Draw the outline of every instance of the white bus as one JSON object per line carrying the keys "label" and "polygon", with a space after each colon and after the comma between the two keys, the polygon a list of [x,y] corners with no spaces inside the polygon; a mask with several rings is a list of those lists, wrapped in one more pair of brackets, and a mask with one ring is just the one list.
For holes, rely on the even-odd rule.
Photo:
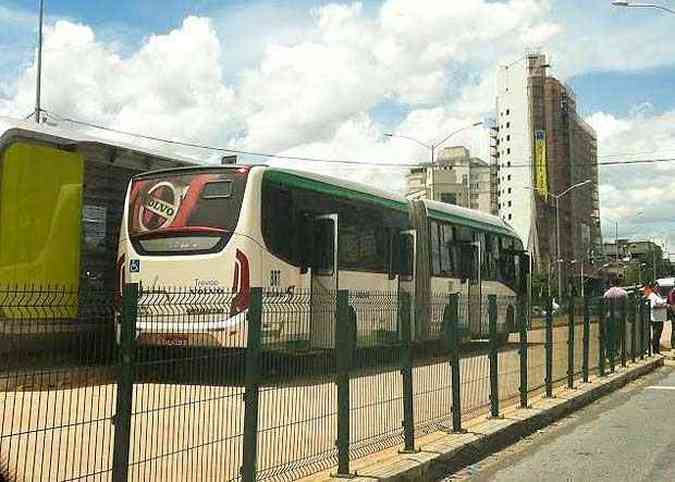
{"label": "white bus", "polygon": [[[323,294],[345,289],[364,297],[374,292],[409,292],[412,302],[412,332],[416,339],[428,339],[439,334],[442,313],[430,309],[431,293],[460,293],[462,302],[460,321],[462,339],[485,338],[488,330],[484,299],[488,293],[512,299],[510,308],[515,310],[515,298],[524,293],[526,266],[521,241],[510,226],[497,217],[443,203],[428,201],[415,201],[365,185],[309,173],[264,166],[226,166],[177,168],[145,173],[134,177],[129,185],[121,230],[118,261],[120,282],[138,282],[146,290],[164,292],[168,303],[175,288],[198,294],[235,292],[228,309],[205,311],[192,323],[187,316],[163,319],[147,316],[141,308],[137,322],[137,340],[140,344],[239,347],[244,343],[251,286],[262,287],[284,295],[292,304],[294,293],[311,293],[309,320],[290,311],[271,320],[263,320],[263,341],[280,347],[303,340],[312,348],[321,349],[334,347],[335,316],[326,316],[327,309],[314,301]],[[508,309],[500,304],[497,328],[503,340],[516,328]],[[376,324],[357,321],[358,338],[367,339]],[[396,321],[381,320],[385,330],[396,331]]]}

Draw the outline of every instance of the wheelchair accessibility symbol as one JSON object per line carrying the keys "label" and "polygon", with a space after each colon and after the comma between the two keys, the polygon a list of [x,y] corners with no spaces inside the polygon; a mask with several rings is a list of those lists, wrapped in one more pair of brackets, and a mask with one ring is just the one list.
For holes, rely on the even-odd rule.
{"label": "wheelchair accessibility symbol", "polygon": [[141,269],[140,259],[131,259],[129,265],[129,269],[130,273],[139,273]]}

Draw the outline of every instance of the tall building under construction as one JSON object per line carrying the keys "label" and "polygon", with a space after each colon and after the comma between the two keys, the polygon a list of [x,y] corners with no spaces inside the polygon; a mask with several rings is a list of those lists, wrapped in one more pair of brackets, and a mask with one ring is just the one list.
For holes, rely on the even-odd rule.
{"label": "tall building under construction", "polygon": [[[556,196],[578,183],[590,180],[587,184],[574,189],[559,198],[560,234],[560,262],[566,265],[584,266],[588,274],[594,273],[590,263],[590,253],[602,251],[599,210],[597,152],[596,132],[577,114],[576,98],[572,89],[548,73],[549,65],[544,54],[530,53],[510,64],[500,66],[497,73],[496,126],[493,132],[493,157],[498,170],[498,214],[519,232],[532,256],[538,271],[555,270],[557,250],[556,219]],[[563,273],[571,271],[566,268]]]}

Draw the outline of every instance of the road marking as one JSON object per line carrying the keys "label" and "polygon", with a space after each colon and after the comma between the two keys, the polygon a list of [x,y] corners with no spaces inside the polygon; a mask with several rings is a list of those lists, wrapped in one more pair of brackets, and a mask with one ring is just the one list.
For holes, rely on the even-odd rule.
{"label": "road marking", "polygon": [[650,386],[645,388],[648,388],[646,389],[665,390],[675,390],[675,386]]}

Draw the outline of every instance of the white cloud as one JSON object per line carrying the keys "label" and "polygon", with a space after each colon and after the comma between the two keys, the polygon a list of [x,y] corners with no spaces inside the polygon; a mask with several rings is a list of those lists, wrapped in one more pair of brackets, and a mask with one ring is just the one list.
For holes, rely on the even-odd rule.
{"label": "white cloud", "polygon": [[612,115],[602,112],[596,112],[585,119],[596,131],[598,142],[601,146],[607,140],[629,130],[633,124],[629,121],[624,119],[618,119]]}
{"label": "white cloud", "polygon": [[[675,232],[674,220],[670,208],[675,202],[675,162],[644,163],[630,164],[635,161],[675,158],[675,111],[657,115],[647,115],[651,111],[638,107],[627,117],[621,118],[602,112],[595,113],[586,119],[598,132],[599,162],[620,164],[601,167],[599,173],[601,181],[600,192],[601,214],[606,223],[603,227],[606,238],[612,240],[615,235],[615,221],[619,222],[620,236],[647,238]],[[671,236],[670,242],[675,242],[675,235]]]}
{"label": "white cloud", "polygon": [[[271,42],[248,49],[260,58],[254,66],[235,73],[227,70],[233,46],[221,44],[224,37],[216,28],[224,22],[189,16],[178,29],[148,37],[138,50],[124,56],[114,43],[102,41],[89,26],[60,20],[47,29],[43,98],[46,109],[127,130],[212,143],[235,144],[252,150],[310,152],[319,157],[372,159],[409,157],[425,158],[416,147],[384,138],[381,132],[365,138],[357,133],[357,126],[371,132],[379,128],[368,115],[369,110],[387,100],[404,105],[410,112],[397,131],[432,142],[458,126],[473,122],[492,109],[492,94],[480,90],[492,85],[496,56],[523,51],[523,37],[555,35],[555,25],[544,21],[549,3],[536,0],[515,0],[499,3],[477,0],[450,2],[387,0],[375,14],[366,14],[361,3],[325,5],[310,12],[311,22],[300,36],[297,25],[280,38],[261,34]],[[32,109],[35,70],[31,67],[16,81],[16,96],[0,102],[0,111],[21,116]],[[487,155],[487,136],[475,130],[453,140],[468,142],[479,154]],[[366,149],[364,138],[375,144],[373,149]],[[238,18],[247,18],[243,11],[238,11]]]}
{"label": "white cloud", "polygon": [[[136,50],[120,50],[118,40],[104,40],[89,26],[66,20],[51,21],[46,33],[43,100],[48,110],[122,129],[176,138],[301,156],[403,164],[428,160],[429,152],[415,143],[384,136],[383,128],[370,114],[371,109],[386,102],[403,106],[406,114],[392,129],[430,144],[457,129],[493,114],[495,64],[522,55],[524,48],[541,46],[552,55],[555,74],[563,77],[592,70],[640,68],[670,63],[675,55],[675,44],[666,42],[671,24],[657,18],[630,23],[595,3],[586,11],[559,12],[569,4],[550,5],[546,0],[487,1],[386,0],[376,10],[364,8],[361,2],[330,4],[302,13],[299,8],[256,4],[218,18],[188,17],[171,32],[149,35]],[[669,221],[669,211],[663,204],[675,200],[675,163],[600,169],[602,212],[622,219],[626,230],[644,233]],[[675,156],[675,112],[655,116],[652,105],[638,105],[623,119],[601,111],[586,118],[598,133],[600,160],[628,160],[646,156]],[[399,169],[300,163],[293,165],[369,182],[390,189],[403,189],[403,178]],[[11,87],[0,85],[0,113],[21,116],[33,110],[35,69],[32,65],[22,71]],[[488,158],[489,142],[486,129],[474,128],[456,135],[445,145],[464,144],[476,155]],[[17,16],[27,26],[31,17],[0,6],[0,23]],[[649,213],[629,221],[638,207],[644,207]],[[259,19],[257,30],[249,28],[254,19]]]}

